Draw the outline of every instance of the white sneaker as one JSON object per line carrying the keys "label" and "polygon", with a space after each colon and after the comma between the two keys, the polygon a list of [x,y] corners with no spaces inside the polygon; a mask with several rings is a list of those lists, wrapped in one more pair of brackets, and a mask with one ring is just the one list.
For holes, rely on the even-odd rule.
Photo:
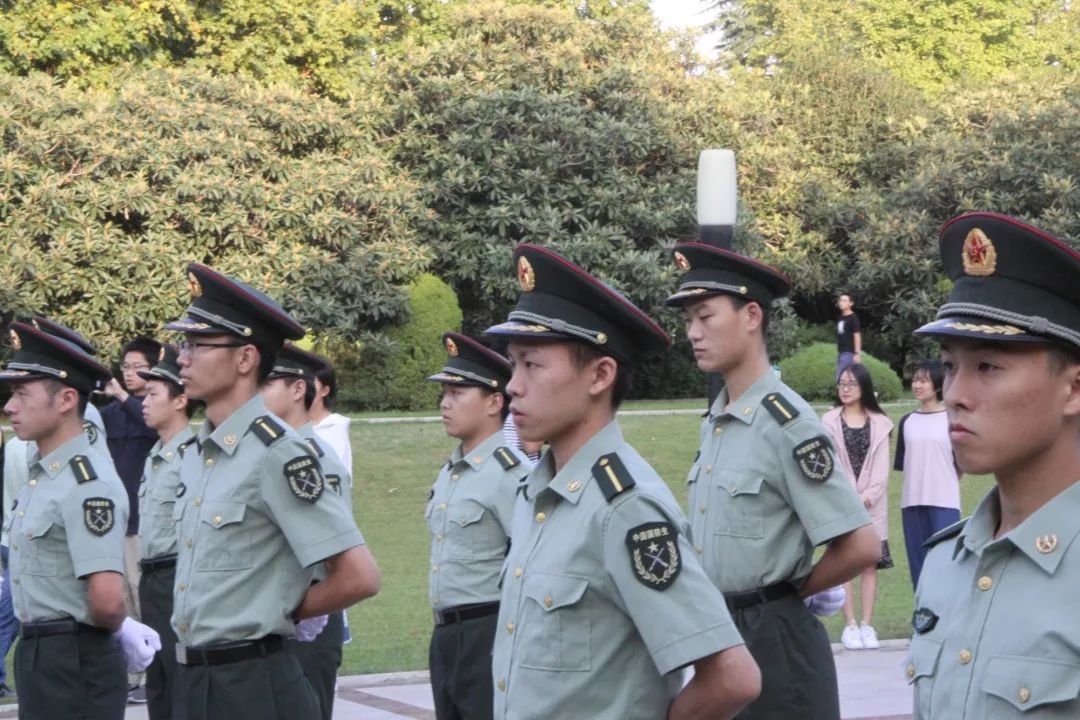
{"label": "white sneaker", "polygon": [[862,624],[859,631],[862,646],[866,649],[878,649],[880,645],[877,637],[876,632],[872,626],[866,624]]}
{"label": "white sneaker", "polygon": [[864,645],[863,636],[858,627],[854,625],[848,625],[843,630],[841,638],[841,642],[844,648],[851,650],[859,650],[864,649]]}

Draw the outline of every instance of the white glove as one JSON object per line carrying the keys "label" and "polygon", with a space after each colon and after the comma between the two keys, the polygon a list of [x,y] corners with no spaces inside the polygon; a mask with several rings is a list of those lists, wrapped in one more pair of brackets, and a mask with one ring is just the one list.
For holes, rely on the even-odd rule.
{"label": "white glove", "polygon": [[322,615],[301,620],[296,623],[296,640],[303,642],[309,642],[314,640],[322,631],[328,623],[328,615]]}
{"label": "white glove", "polygon": [[132,673],[138,673],[144,671],[152,661],[156,652],[161,649],[161,641],[158,633],[150,627],[127,617],[114,635],[118,641],[126,659],[128,671]]}
{"label": "white glove", "polygon": [[804,603],[813,614],[821,617],[825,617],[833,615],[839,611],[843,606],[846,598],[846,594],[843,586],[837,586],[819,592],[804,599]]}

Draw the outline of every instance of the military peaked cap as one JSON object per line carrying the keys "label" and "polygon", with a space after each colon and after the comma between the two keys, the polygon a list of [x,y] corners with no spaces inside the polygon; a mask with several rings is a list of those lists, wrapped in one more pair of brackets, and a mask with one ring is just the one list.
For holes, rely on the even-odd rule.
{"label": "military peaked cap", "polygon": [[316,373],[326,366],[325,358],[303,350],[291,343],[286,343],[278,353],[268,379],[272,380],[281,378],[294,380],[303,379],[310,382],[314,381]]}
{"label": "military peaked cap", "polygon": [[439,373],[429,376],[426,380],[447,384],[479,386],[504,392],[512,373],[511,365],[507,359],[474,339],[463,334],[455,332],[445,332],[442,339],[448,358],[447,363]]}
{"label": "military peaked cap", "polygon": [[178,364],[178,348],[172,344],[162,344],[157,363],[150,370],[137,372],[138,376],[145,380],[164,380],[179,386],[183,386]]}
{"label": "military peaked cap", "polygon": [[52,334],[46,333],[30,324],[19,322],[14,322],[9,325],[8,337],[15,351],[0,373],[0,381],[21,382],[38,379],[54,379],[87,395],[101,383],[107,381],[111,376],[110,371],[76,344]]}
{"label": "military peaked cap", "polygon": [[742,297],[768,307],[774,299],[786,296],[790,290],[790,282],[784,275],[769,266],[735,252],[696,242],[678,243],[673,249],[673,257],[676,267],[684,273],[677,291],[665,300],[666,305],[679,305],[721,294]]}

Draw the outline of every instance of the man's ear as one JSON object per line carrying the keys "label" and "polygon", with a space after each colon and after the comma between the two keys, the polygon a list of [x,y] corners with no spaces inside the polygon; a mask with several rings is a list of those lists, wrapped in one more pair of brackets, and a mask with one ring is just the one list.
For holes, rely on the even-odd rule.
{"label": "man's ear", "polygon": [[505,401],[504,395],[500,392],[487,393],[485,411],[489,417],[501,417]]}
{"label": "man's ear", "polygon": [[1076,416],[1080,415],[1080,363],[1069,362],[1061,371],[1063,381],[1067,383],[1066,388],[1067,394],[1064,411],[1067,416]]}
{"label": "man's ear", "polygon": [[617,377],[618,365],[616,360],[610,356],[605,355],[591,361],[585,371],[591,372],[592,376],[588,390],[590,394],[595,397],[602,394],[614,386]]}
{"label": "man's ear", "polygon": [[239,373],[243,375],[253,374],[257,373],[260,361],[260,351],[253,345],[245,345],[239,348],[239,353],[237,353],[237,368]]}

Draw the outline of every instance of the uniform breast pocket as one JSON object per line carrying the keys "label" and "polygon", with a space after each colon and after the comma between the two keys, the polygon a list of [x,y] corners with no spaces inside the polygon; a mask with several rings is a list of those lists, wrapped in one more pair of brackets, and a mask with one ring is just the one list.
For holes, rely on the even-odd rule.
{"label": "uniform breast pocket", "polygon": [[525,599],[521,625],[517,631],[522,633],[518,647],[520,666],[537,670],[579,672],[591,670],[592,615],[587,600],[588,579],[582,577],[547,573],[533,573],[526,578],[524,590]]}
{"label": "uniform breast pocket", "polygon": [[200,534],[195,568],[201,571],[221,571],[246,569],[252,567],[252,557],[249,534],[243,523],[247,507],[246,504],[237,502],[208,502],[203,504],[200,519]]}
{"label": "uniform breast pocket", "polygon": [[1004,717],[1019,713],[1030,713],[1040,718],[1076,718],[1080,716],[1080,665],[1051,659],[1019,656],[996,656],[989,659],[981,690],[988,695],[986,708],[988,717]]}
{"label": "uniform breast pocket", "polygon": [[914,708],[916,712],[916,717],[929,718],[931,710],[931,697],[939,659],[942,647],[940,642],[916,634],[911,643],[906,673],[909,684],[914,685]]}
{"label": "uniform breast pocket", "polygon": [[764,537],[763,501],[761,495],[764,478],[760,475],[731,471],[720,471],[714,482],[714,506],[716,510],[716,534],[757,539]]}
{"label": "uniform breast pocket", "polygon": [[58,572],[58,562],[57,553],[65,544],[61,528],[54,523],[53,518],[45,517],[26,518],[19,529],[22,537],[18,539],[11,538],[12,548],[20,551],[20,570],[23,574],[42,576],[55,576]]}
{"label": "uniform breast pocket", "polygon": [[496,550],[501,555],[505,549],[505,538],[502,537],[497,524],[486,507],[475,501],[466,501],[451,507],[448,511],[447,533],[451,551],[458,557],[482,557],[491,556]]}

